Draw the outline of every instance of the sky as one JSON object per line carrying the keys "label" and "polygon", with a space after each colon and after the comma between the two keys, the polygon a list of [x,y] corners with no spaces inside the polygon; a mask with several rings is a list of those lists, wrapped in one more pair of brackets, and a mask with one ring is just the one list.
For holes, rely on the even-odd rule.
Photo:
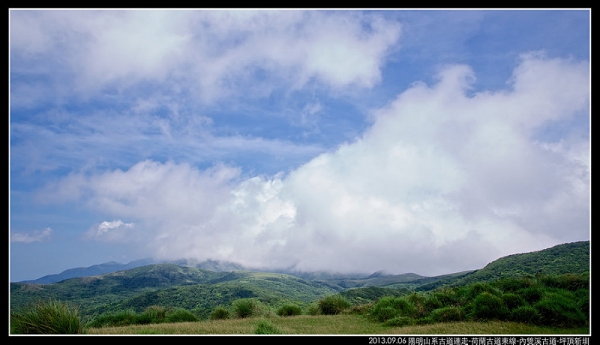
{"label": "sky", "polygon": [[448,9],[314,10],[26,9],[9,9],[9,268],[10,281],[22,281],[111,261],[125,263],[142,258],[232,261],[252,268],[345,273],[412,273],[431,276],[478,269],[503,256],[540,250],[564,243],[591,239],[591,123],[590,9]]}

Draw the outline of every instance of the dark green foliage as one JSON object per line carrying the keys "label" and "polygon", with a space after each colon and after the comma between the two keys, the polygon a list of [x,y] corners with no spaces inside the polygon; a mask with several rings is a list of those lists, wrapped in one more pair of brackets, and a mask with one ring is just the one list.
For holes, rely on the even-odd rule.
{"label": "dark green foliage", "polygon": [[137,313],[133,310],[129,309],[113,313],[105,313],[95,318],[86,325],[88,327],[93,327],[97,328],[107,326],[125,326],[130,325],[153,324],[168,322],[168,323],[194,321],[198,321],[198,318],[192,313],[190,311],[179,308],[172,310],[168,310],[161,306],[151,306],[141,313]]}
{"label": "dark green foliage", "polygon": [[504,304],[510,310],[516,309],[517,308],[526,304],[526,303],[525,299],[521,296],[515,293],[506,293],[501,296],[501,297]]}
{"label": "dark green foliage", "polygon": [[590,241],[581,241],[559,245],[540,251],[528,253],[510,255],[499,259],[488,264],[484,268],[463,277],[458,280],[452,282],[454,286],[471,284],[475,282],[488,282],[507,277],[513,277],[532,276],[538,274],[556,276],[566,274],[582,274],[590,271]]}
{"label": "dark green foliage", "polygon": [[253,299],[240,299],[233,302],[233,308],[235,315],[239,318],[245,318],[253,316],[258,310],[257,302]]}
{"label": "dark green foliage", "polygon": [[587,317],[579,309],[576,303],[565,294],[559,293],[548,293],[538,302],[534,305],[540,316],[540,322],[544,325],[559,327],[574,327],[585,326],[588,321]]}
{"label": "dark green foliage", "polygon": [[400,327],[407,326],[415,324],[415,320],[411,317],[407,316],[397,316],[392,318],[385,321],[385,325],[387,326],[394,327]]}
{"label": "dark green foliage", "polygon": [[276,314],[280,316],[292,316],[301,315],[302,313],[302,309],[298,306],[294,304],[286,304],[282,306],[277,310]]}
{"label": "dark green foliage", "polygon": [[504,304],[502,298],[499,297],[489,292],[484,291],[475,298],[474,303],[473,315],[475,319],[488,320],[494,319],[498,320],[502,320],[506,319],[509,313],[508,308]]}
{"label": "dark green foliage", "polygon": [[440,308],[432,311],[430,316],[433,321],[438,322],[451,322],[460,321],[464,320],[464,316],[461,308],[455,307],[443,307],[445,308]]}
{"label": "dark green foliage", "polygon": [[384,322],[388,320],[396,317],[401,316],[413,317],[416,313],[416,309],[406,298],[400,297],[387,296],[383,297],[376,303],[371,312],[371,317],[381,322]]}
{"label": "dark green foliage", "polygon": [[219,320],[226,319],[230,318],[230,311],[222,307],[218,307],[213,310],[210,315],[210,319],[215,320]]}
{"label": "dark green foliage", "polygon": [[511,311],[510,320],[513,321],[530,324],[536,324],[540,323],[540,315],[536,309],[528,305],[523,305]]}
{"label": "dark green foliage", "polygon": [[12,311],[10,317],[10,331],[14,334],[77,334],[82,333],[82,325],[77,310],[62,302],[51,300],[47,302],[40,302],[20,312],[16,312]]}
{"label": "dark green foliage", "polygon": [[514,277],[502,278],[492,283],[497,287],[503,291],[508,292],[514,292],[518,291],[522,289],[533,287],[537,284],[533,277],[526,276],[519,277]]}
{"label": "dark green foliage", "polygon": [[260,320],[257,325],[254,331],[254,334],[282,334],[283,332],[277,327],[267,320]]}
{"label": "dark green foliage", "polygon": [[460,303],[461,299],[457,292],[457,289],[446,288],[442,288],[432,292],[432,300],[434,299],[440,302],[441,306],[437,307],[445,306],[456,305]]}
{"label": "dark green foliage", "polygon": [[589,318],[589,312],[590,314],[589,305],[589,290],[587,289],[580,289],[575,292],[575,296],[577,299],[576,305],[581,312]]}
{"label": "dark green foliage", "polygon": [[340,294],[328,296],[322,299],[318,303],[319,308],[321,314],[326,315],[334,315],[339,314],[350,307],[350,303],[343,297]]}
{"label": "dark green foliage", "polygon": [[143,315],[147,315],[147,316],[151,321],[151,323],[157,323],[164,322],[165,319],[167,314],[167,311],[165,307],[156,305],[154,305],[147,308],[146,309],[142,314]]}
{"label": "dark green foliage", "polygon": [[373,302],[380,298],[384,296],[401,296],[409,294],[409,290],[405,289],[390,288],[371,286],[370,287],[358,288],[352,288],[344,291],[339,294],[345,298],[345,299],[354,304],[365,303]]}
{"label": "dark green foliage", "polygon": [[532,286],[530,287],[524,288],[517,291],[517,295],[518,294],[524,298],[529,304],[533,304],[537,302],[541,299],[544,294],[544,288],[540,286]]}
{"label": "dark green foliage", "polygon": [[93,327],[97,328],[105,326],[120,326],[131,325],[136,324],[137,315],[136,312],[130,309],[128,309],[113,313],[109,313],[103,314],[95,318],[87,324],[87,327]]}
{"label": "dark green foliage", "polygon": [[567,274],[552,276],[543,275],[538,278],[546,287],[565,289],[572,291],[575,291],[582,288],[587,288],[589,285],[589,273],[585,274]]}
{"label": "dark green foliage", "polygon": [[177,308],[177,309],[167,314],[166,321],[171,323],[186,322],[194,322],[199,320],[194,314],[187,310],[179,308]]}

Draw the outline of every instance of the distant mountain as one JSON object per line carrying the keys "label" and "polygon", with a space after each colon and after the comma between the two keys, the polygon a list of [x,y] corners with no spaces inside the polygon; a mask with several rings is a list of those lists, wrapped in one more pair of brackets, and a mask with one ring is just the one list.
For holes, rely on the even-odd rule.
{"label": "distant mountain", "polygon": [[200,261],[196,259],[179,259],[181,260],[169,261],[167,262],[181,266],[188,267],[193,267],[206,270],[217,272],[224,272],[239,271],[248,270],[247,268],[239,264],[225,261],[214,260],[210,260]]}
{"label": "distant mountain", "polygon": [[[584,241],[565,244],[535,252],[507,256],[494,261],[480,270],[460,272],[434,277],[425,277],[411,273],[394,275],[378,272],[360,277],[320,273],[312,274],[313,280],[287,274],[241,270],[226,271],[240,266],[217,261],[150,264],[128,269],[122,269],[125,265],[114,263],[93,266],[85,269],[63,271],[62,279],[68,274],[84,274],[88,275],[61,280],[53,283],[10,283],[10,308],[18,309],[37,301],[52,298],[77,305],[81,314],[90,317],[106,312],[130,309],[141,311],[152,305],[159,305],[171,308],[184,308],[204,317],[218,305],[230,305],[235,299],[252,297],[272,306],[288,301],[294,301],[307,305],[327,295],[341,293],[350,300],[363,302],[372,301],[384,295],[402,295],[415,291],[427,291],[442,287],[448,287],[495,280],[499,278],[541,274],[586,273],[590,268],[590,241]],[[119,268],[117,272],[88,276],[95,272]],[[127,265],[140,265],[148,262],[136,261]],[[192,267],[197,265],[210,267],[211,270]]]}
{"label": "distant mountain", "polygon": [[83,267],[68,269],[59,274],[47,275],[38,279],[33,280],[23,281],[20,283],[37,284],[49,284],[62,281],[68,279],[78,277],[86,277],[93,276],[115,272],[152,264],[156,263],[153,259],[147,258],[148,259],[143,259],[132,261],[126,264],[124,264],[113,261],[88,267]]}
{"label": "distant mountain", "polygon": [[264,303],[275,305],[291,300],[306,304],[328,295],[340,292],[324,283],[309,281],[285,274],[243,271],[231,272],[217,272],[190,267],[184,267],[168,263],[163,263],[144,266],[97,276],[73,278],[50,284],[35,284],[11,283],[10,299],[11,309],[17,310],[40,300],[53,299],[67,301],[78,308],[81,315],[87,317],[103,313],[129,309],[140,311],[152,305],[159,305],[170,308],[182,308],[194,310],[196,314],[206,317],[211,310],[220,305],[230,305],[232,301],[242,298],[257,298]]}

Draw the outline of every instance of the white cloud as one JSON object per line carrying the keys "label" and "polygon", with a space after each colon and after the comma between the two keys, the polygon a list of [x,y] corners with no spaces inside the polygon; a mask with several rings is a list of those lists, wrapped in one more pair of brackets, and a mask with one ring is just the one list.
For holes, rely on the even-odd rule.
{"label": "white cloud", "polygon": [[51,228],[46,228],[42,230],[36,230],[30,233],[11,233],[11,242],[25,243],[40,242],[49,238],[53,232]]}
{"label": "white cloud", "polygon": [[132,235],[132,231],[134,228],[134,223],[125,223],[120,220],[114,220],[112,221],[104,221],[99,224],[92,226],[84,235],[85,238],[90,239],[109,242],[117,242],[131,239]]}
{"label": "white cloud", "polygon": [[[74,94],[87,97],[107,88],[119,93],[141,82],[155,82],[176,94],[193,90],[193,99],[212,101],[226,97],[251,95],[264,96],[283,85],[287,88],[299,88],[312,81],[337,89],[350,86],[371,87],[380,81],[382,63],[400,36],[400,24],[385,19],[379,15],[353,11],[277,11],[257,10],[253,11],[181,10],[82,10],[66,11],[12,10],[10,14],[11,70],[18,73],[31,74],[30,65],[35,61],[40,75],[51,76],[43,89],[54,94],[61,92],[62,97],[70,97]],[[30,103],[24,95],[15,95],[14,105]],[[14,90],[25,89],[19,82],[15,82]],[[42,90],[36,96],[45,97]]]}
{"label": "white cloud", "polygon": [[431,87],[417,82],[388,106],[375,112],[373,126],[358,140],[321,155],[286,175],[259,176],[243,180],[238,169],[220,165],[203,171],[186,164],[141,162],[126,171],[116,170],[94,175],[73,175],[62,181],[54,191],[65,197],[85,200],[89,206],[111,215],[135,220],[138,237],[156,257],[175,258],[183,256],[232,260],[252,266],[274,266],[313,270],[413,272],[428,275],[441,274],[479,268],[502,255],[542,249],[559,243],[589,238],[590,191],[589,137],[565,136],[561,142],[542,142],[534,135],[541,126],[561,125],[559,120],[583,115],[589,104],[589,65],[528,54],[516,68],[510,90],[469,94],[474,75],[470,68],[463,66],[447,66],[441,70],[439,82]]}

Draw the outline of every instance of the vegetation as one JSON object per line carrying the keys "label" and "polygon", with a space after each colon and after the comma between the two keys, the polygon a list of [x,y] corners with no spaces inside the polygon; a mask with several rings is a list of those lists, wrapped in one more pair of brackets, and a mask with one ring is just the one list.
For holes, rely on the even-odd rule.
{"label": "vegetation", "polygon": [[241,319],[235,318],[224,320],[205,320],[197,322],[179,323],[173,324],[169,323],[118,327],[91,328],[87,329],[86,334],[180,334],[209,335],[230,334],[235,335],[255,333],[259,320],[267,320],[285,334],[310,335],[337,334],[341,335],[356,334],[370,335],[377,334],[396,334],[400,335],[421,334],[425,335],[438,334],[458,335],[467,334],[553,334],[589,334],[589,328],[559,328],[505,321],[493,321],[481,322],[465,321],[444,323],[422,324],[416,324],[399,327],[389,326],[383,323],[369,321],[363,316],[359,315],[339,314],[334,316],[328,315],[303,315],[295,317],[247,318]]}
{"label": "vegetation", "polygon": [[220,306],[211,312],[210,317],[211,320],[221,320],[230,318],[230,311]]}
{"label": "vegetation", "polygon": [[[219,329],[223,323],[232,327],[231,333],[279,334],[283,333],[318,334],[307,325],[323,330],[317,323],[326,321],[333,328],[321,333],[336,334],[347,326],[336,323],[363,321],[364,327],[356,330],[369,329],[373,334],[394,333],[399,329],[416,334],[422,329],[434,329],[443,325],[454,325],[501,324],[513,329],[524,326],[547,333],[544,329],[563,330],[589,330],[590,309],[589,270],[578,271],[590,257],[581,253],[589,249],[589,242],[577,242],[534,253],[514,255],[497,260],[480,270],[429,278],[412,274],[393,276],[377,273],[365,278],[354,278],[350,281],[335,277],[336,283],[304,279],[284,274],[259,272],[214,272],[168,264],[145,266],[95,277],[75,278],[52,284],[10,284],[10,333],[58,333],[63,334],[91,332],[101,328],[110,334],[112,327],[132,328],[132,332],[139,334],[188,333],[189,329],[196,329],[199,335],[214,327],[214,334],[230,333]],[[513,267],[527,262],[531,264],[519,269]],[[341,288],[340,283],[355,286],[351,288]],[[522,273],[529,268],[535,273]],[[389,284],[380,287],[373,284]]]}
{"label": "vegetation", "polygon": [[278,309],[276,314],[280,316],[294,316],[301,315],[302,313],[302,309],[298,306],[294,304],[289,303],[282,306]]}
{"label": "vegetation", "polygon": [[326,315],[334,315],[339,314],[350,307],[350,304],[345,298],[338,294],[339,295],[334,295],[325,297],[318,302],[319,309],[321,314]]}
{"label": "vegetation", "polygon": [[57,301],[51,300],[47,302],[39,302],[21,312],[11,312],[10,319],[10,328],[12,334],[77,334],[82,333],[83,328],[78,314],[76,309],[72,308],[67,304]]}
{"label": "vegetation", "polygon": [[385,296],[379,299],[370,310],[370,319],[392,326],[416,324],[430,324],[434,322],[483,321],[497,320],[518,322],[553,327],[589,327],[589,273],[577,275],[572,274],[555,276],[539,275],[535,277],[507,278],[487,283],[476,283],[454,288],[444,288],[427,293],[416,293],[406,296]]}
{"label": "vegetation", "polygon": [[273,325],[273,323],[268,320],[260,320],[255,329],[254,334],[281,334],[283,333],[277,326]]}

